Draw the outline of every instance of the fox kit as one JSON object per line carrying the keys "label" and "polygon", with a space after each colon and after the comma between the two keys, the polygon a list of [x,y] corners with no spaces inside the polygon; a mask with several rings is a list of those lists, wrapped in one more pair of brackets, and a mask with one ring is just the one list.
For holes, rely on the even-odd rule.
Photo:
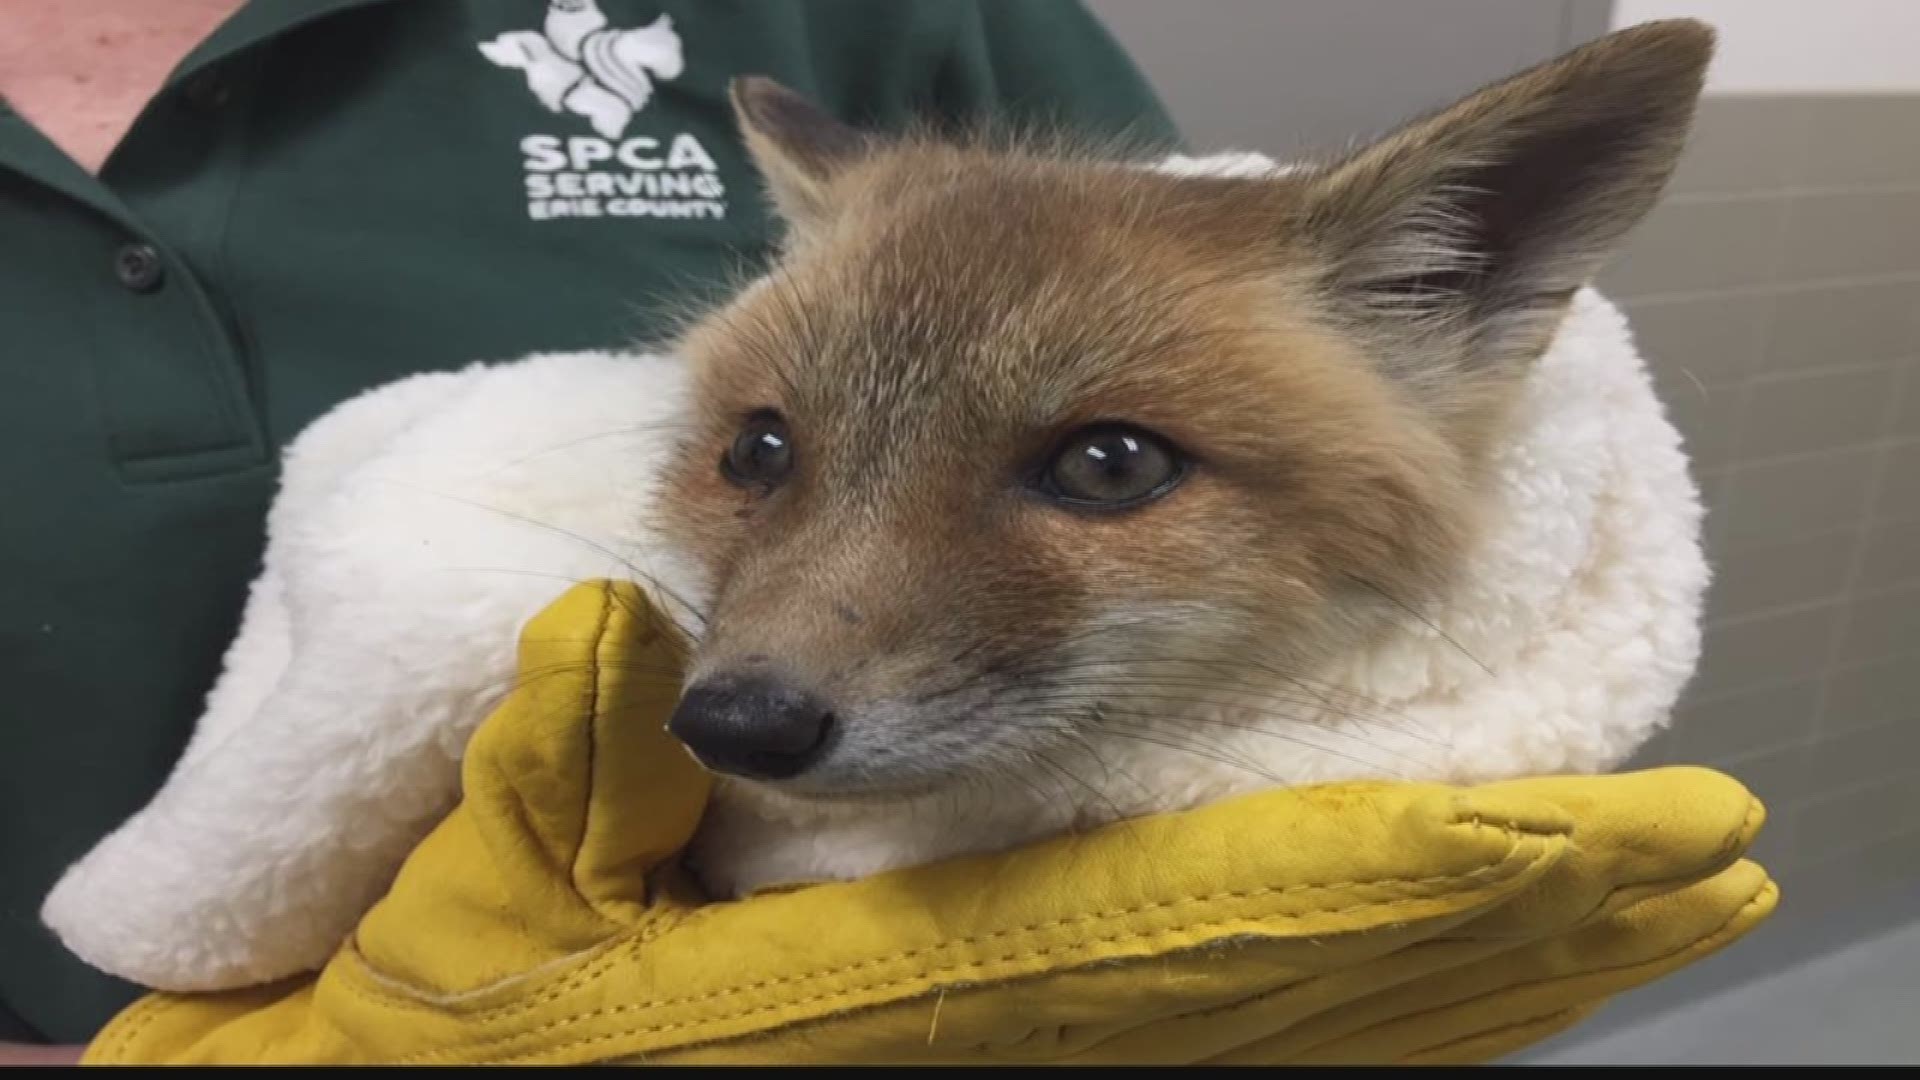
{"label": "fox kit", "polygon": [[1617,311],[1582,287],[1659,194],[1685,136],[1712,42],[1704,26],[1674,21],[1625,30],[1498,84],[1334,160],[1279,169],[1256,156],[1121,163],[1042,147],[863,135],[763,79],[736,85],[740,125],[790,228],[773,270],[688,331],[673,355],[559,354],[400,381],[339,406],[289,448],[261,576],[183,762],[153,802],[67,873],[43,913],[70,948],[105,969],[154,987],[200,991],[268,981],[324,962],[457,794],[465,739],[514,680],[514,637],[563,582],[632,572],[696,641],[671,730],[720,780],[690,857],[716,891],[858,875],[1271,786],[1371,776],[1452,781],[1612,767],[1665,718],[1698,653],[1698,494]]}
{"label": "fox kit", "polygon": [[[862,135],[765,79],[736,84],[735,110],[791,237],[774,272],[685,337],[698,425],[670,466],[660,505],[672,543],[703,565],[712,600],[673,731],[708,768],[730,777],[698,856],[735,886],[804,866],[862,872],[897,858],[987,846],[1261,784],[1310,778],[1315,720],[1364,715],[1367,706],[1325,679],[1331,664],[1404,626],[1444,593],[1476,536],[1487,459],[1524,381],[1577,293],[1661,192],[1688,129],[1713,38],[1700,24],[1673,21],[1623,31],[1492,86],[1339,159],[1258,178],[1186,177],[1042,149]],[[1221,751],[1223,732],[1263,727],[1284,738],[1261,752]],[[1371,766],[1359,747],[1355,771],[1425,775],[1421,761]]]}

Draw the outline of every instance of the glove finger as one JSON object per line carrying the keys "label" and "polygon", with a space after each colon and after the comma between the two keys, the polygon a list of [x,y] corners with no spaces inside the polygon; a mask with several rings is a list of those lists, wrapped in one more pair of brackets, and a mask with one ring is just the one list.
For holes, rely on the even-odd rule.
{"label": "glove finger", "polygon": [[326,1059],[323,1052],[309,1052],[303,1060],[298,1052],[313,1049],[300,1043],[302,1009],[311,998],[311,985],[301,979],[217,993],[149,995],[130,1006],[89,1044],[83,1054],[81,1065],[196,1064],[228,1064],[243,1061],[254,1064],[310,1062]]}
{"label": "glove finger", "polygon": [[1653,980],[1704,957],[1745,935],[1774,909],[1778,890],[1760,867],[1744,861],[1711,878],[1642,901],[1572,933],[1492,954],[1357,1000],[1213,1059],[1214,1064],[1406,1062],[1427,1054],[1444,1061],[1497,1043],[1512,1044],[1534,1025],[1596,1006],[1611,996]]}
{"label": "glove finger", "polygon": [[[650,610],[634,587],[598,582],[575,586],[530,622],[521,636],[518,684],[469,742],[464,764],[461,805],[415,848],[384,897],[361,920],[337,968],[365,972],[370,998],[399,990],[424,998],[472,993],[602,946],[642,920],[649,894],[648,872],[684,844],[703,809],[706,781],[696,766],[661,730],[679,682],[670,639],[649,629]],[[611,788],[625,796],[611,814],[598,797]]]}
{"label": "glove finger", "polygon": [[1409,1054],[1403,1061],[1408,1065],[1475,1064],[1492,1063],[1565,1032],[1585,1021],[1605,1006],[1605,1000],[1573,1007],[1556,1013],[1515,1022],[1498,1028],[1462,1038],[1428,1051]]}
{"label": "glove finger", "polygon": [[[1020,1044],[987,1048],[995,1059],[1066,1060],[1073,1064],[1189,1064],[1231,1052],[1256,1039],[1366,998],[1509,949],[1509,943],[1426,939],[1381,954],[1356,958],[1327,955],[1327,965],[1312,971],[1288,963],[1290,949],[1257,942],[1243,946],[1237,959],[1254,970],[1222,976],[1215,998],[1198,1007],[1161,1018],[1132,1017],[1125,1023],[1090,1024],[1033,1030]],[[1181,979],[1179,972],[1168,972],[1167,979]]]}
{"label": "glove finger", "polygon": [[[1097,1043],[1116,1030],[1233,1001],[1313,973],[1360,964],[1452,927],[1528,888],[1564,852],[1569,824],[1549,808],[1531,819],[1498,824],[1460,819],[1449,789],[1428,785],[1343,785],[1259,794],[1189,812],[1141,820],[1004,854],[960,859],[847,884],[820,886],[707,907],[654,947],[653,965],[687,966],[664,981],[686,994],[649,1008],[651,1024],[614,1030],[606,1016],[580,1017],[579,1029],[644,1049],[744,1036],[832,1017],[833,1023],[779,1042],[779,1060],[860,1060],[875,1045],[925,1061],[967,1054],[1052,1059]],[[708,1046],[697,1060],[767,1060],[768,1044],[745,1044],[737,1053]]]}
{"label": "glove finger", "polygon": [[[1288,938],[1236,943],[1080,968],[1013,982],[971,987],[949,981],[934,991],[870,1010],[782,1030],[777,1054],[755,1040],[711,1043],[666,1057],[677,1064],[888,1062],[930,1064],[957,1063],[1183,1064],[1246,1044],[1250,1024],[1261,1030],[1320,1012],[1401,978],[1417,978],[1425,968],[1395,966],[1399,956],[1419,952],[1418,937],[1441,927],[1437,921],[1406,932],[1383,930],[1308,940]],[[1433,957],[1452,965],[1507,946],[1476,941],[1458,944],[1472,954]]]}
{"label": "glove finger", "polygon": [[[1545,981],[1615,963],[1628,949],[1677,949],[1701,935],[1711,936],[1725,920],[1726,907],[1744,907],[1766,881],[1755,866],[1749,864],[1690,889],[1672,883],[1663,888],[1675,898],[1654,894],[1655,884],[1632,885],[1603,905],[1613,914],[1590,922],[1591,929],[1565,938],[1531,942],[1479,934],[1479,922],[1498,917],[1505,904],[1456,928],[1388,953],[1311,972],[1285,967],[1286,955],[1274,957],[1266,942],[1249,942],[1234,959],[1252,966],[1275,965],[1285,972],[1262,987],[1258,977],[1229,975],[1221,981],[1228,994],[1238,987],[1242,997],[1142,1025],[1081,1025],[1065,1036],[1048,1030],[1030,1033],[1020,1053],[1043,1059],[1069,1054],[1074,1064],[1184,1063],[1229,1053],[1246,1043],[1249,1031],[1291,1033],[1284,1039],[1297,1048],[1323,1036],[1324,1024],[1369,1024],[1430,1008],[1437,999],[1493,993],[1518,981]],[[1532,889],[1543,889],[1564,866],[1556,863]],[[1017,1056],[1002,1047],[995,1056]]]}
{"label": "glove finger", "polygon": [[704,808],[709,780],[664,727],[678,697],[686,647],[673,626],[632,583],[597,581],[576,586],[529,623],[521,638],[519,680],[512,699],[478,731],[469,748],[464,778],[466,799],[498,806],[487,818],[494,857],[522,866],[507,879],[538,884],[544,896],[530,899],[529,910],[552,908],[549,887],[563,882],[599,915],[630,922],[644,900],[646,875],[676,854],[692,835]]}
{"label": "glove finger", "polygon": [[1561,809],[1574,823],[1571,848],[1534,889],[1477,920],[1468,933],[1491,939],[1532,940],[1589,921],[1604,919],[1624,907],[1720,872],[1744,855],[1765,821],[1764,808],[1737,781],[1706,768],[1672,767],[1618,775],[1533,779],[1492,784],[1461,791],[1462,813],[1495,822],[1534,812],[1543,802]]}
{"label": "glove finger", "polygon": [[[1228,975],[1220,985],[1241,990],[1239,1001],[1219,1000],[1204,1008],[1141,1025],[1138,1021],[1037,1028],[1017,1046],[996,1047],[994,1056],[1051,1059],[1070,1054],[1075,1062],[1192,1062],[1244,1042],[1249,1017],[1257,1014],[1268,1030],[1327,1013],[1351,1001],[1370,1001],[1400,984],[1429,982],[1449,972],[1500,963],[1500,956],[1537,935],[1596,920],[1725,868],[1748,846],[1760,823],[1760,807],[1738,784],[1711,771],[1676,769],[1644,774],[1531,781],[1448,792],[1446,817],[1492,827],[1527,830],[1571,829],[1575,847],[1544,870],[1528,888],[1436,939],[1373,958],[1336,955],[1323,938],[1319,967],[1290,964],[1284,947],[1276,957],[1271,941],[1248,942],[1240,958],[1266,967],[1268,977]],[[1417,803],[1406,812],[1417,818],[1434,810]]]}

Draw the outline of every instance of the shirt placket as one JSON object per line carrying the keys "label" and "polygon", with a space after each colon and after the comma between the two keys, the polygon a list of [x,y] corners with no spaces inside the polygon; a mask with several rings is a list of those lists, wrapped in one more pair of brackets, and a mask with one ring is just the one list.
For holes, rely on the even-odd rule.
{"label": "shirt placket", "polygon": [[[186,252],[206,237],[163,233],[141,210],[142,185],[157,153],[172,157],[165,168],[188,175],[186,195],[205,204],[208,223],[224,216],[220,204],[231,198],[239,175],[235,141],[244,118],[233,102],[255,47],[286,31],[344,9],[388,0],[255,0],[222,25],[186,58],[141,113],[97,177],[88,173],[21,117],[0,105],[0,169],[63,198],[69,218],[55,234],[99,269],[97,278],[75,284],[85,294],[85,324],[66,337],[89,363],[108,455],[129,481],[178,479],[259,465],[267,453],[247,380],[243,341],[218,294],[218,281],[193,266]],[[81,360],[62,349],[27,362],[72,364]]]}

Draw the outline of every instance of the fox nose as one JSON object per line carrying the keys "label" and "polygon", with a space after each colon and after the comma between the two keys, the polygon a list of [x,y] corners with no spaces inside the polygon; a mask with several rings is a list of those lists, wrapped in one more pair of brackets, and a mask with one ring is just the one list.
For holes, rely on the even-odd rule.
{"label": "fox nose", "polygon": [[821,757],[835,721],[830,707],[816,696],[767,676],[709,679],[686,689],[668,725],[670,732],[684,743],[700,762],[713,771],[756,780],[780,780],[799,775]]}

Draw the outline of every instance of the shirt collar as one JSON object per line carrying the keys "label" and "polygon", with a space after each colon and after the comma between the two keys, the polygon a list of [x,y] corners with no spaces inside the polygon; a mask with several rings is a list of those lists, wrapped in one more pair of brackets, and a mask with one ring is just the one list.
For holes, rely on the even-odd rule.
{"label": "shirt collar", "polygon": [[396,0],[249,0],[187,55],[168,78],[167,84],[170,88],[205,67],[235,55],[273,38],[349,9],[392,2]]}

